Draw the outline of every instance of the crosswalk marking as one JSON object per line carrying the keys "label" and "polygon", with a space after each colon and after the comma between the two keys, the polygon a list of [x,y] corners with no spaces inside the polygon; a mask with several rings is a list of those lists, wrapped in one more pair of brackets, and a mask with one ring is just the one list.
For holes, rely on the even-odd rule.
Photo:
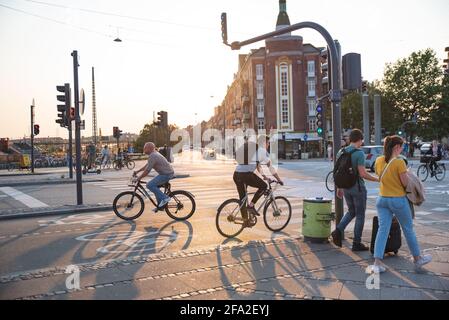
{"label": "crosswalk marking", "polygon": [[0,187],[0,191],[13,198],[16,200],[21,202],[30,208],[48,207],[48,205],[26,194],[25,194],[18,190],[11,187]]}

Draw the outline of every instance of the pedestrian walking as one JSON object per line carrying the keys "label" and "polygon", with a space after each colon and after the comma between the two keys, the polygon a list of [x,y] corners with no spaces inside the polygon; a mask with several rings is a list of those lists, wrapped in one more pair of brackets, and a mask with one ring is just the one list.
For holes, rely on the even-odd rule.
{"label": "pedestrian walking", "polygon": [[415,267],[418,271],[424,265],[430,262],[432,259],[431,255],[421,255],[419,246],[413,226],[411,212],[405,189],[408,183],[407,171],[407,167],[404,161],[398,157],[402,151],[404,142],[402,138],[398,136],[390,136],[385,138],[384,145],[384,156],[377,158],[375,166],[375,172],[380,178],[380,190],[376,205],[379,223],[379,229],[375,240],[374,253],[374,264],[369,266],[370,271],[376,273],[386,272],[386,269],[381,262],[384,256],[385,249],[392,222],[393,216],[397,218],[401,226],[409,248],[413,256]]}

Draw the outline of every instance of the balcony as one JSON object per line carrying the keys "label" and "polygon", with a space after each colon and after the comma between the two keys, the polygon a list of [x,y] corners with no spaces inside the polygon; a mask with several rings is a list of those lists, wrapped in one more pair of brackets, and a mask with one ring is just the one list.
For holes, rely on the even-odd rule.
{"label": "balcony", "polygon": [[323,77],[321,83],[324,84],[328,84],[329,83],[329,79],[328,76],[324,76],[326,77]]}

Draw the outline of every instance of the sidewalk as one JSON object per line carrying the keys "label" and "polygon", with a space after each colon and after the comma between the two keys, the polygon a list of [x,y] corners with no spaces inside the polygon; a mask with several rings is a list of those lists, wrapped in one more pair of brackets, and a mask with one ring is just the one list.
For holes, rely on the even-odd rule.
{"label": "sidewalk", "polygon": [[65,266],[6,275],[0,277],[0,299],[108,299],[219,300],[301,300],[305,299],[324,300],[347,299],[399,300],[404,299],[449,300],[449,232],[443,232],[433,244],[424,251],[433,255],[433,262],[426,266],[425,272],[419,274],[414,271],[413,265],[408,258],[407,245],[403,246],[398,256],[384,259],[389,271],[381,275],[378,289],[372,280],[370,290],[366,284],[368,276],[365,272],[366,267],[373,262],[370,252],[354,253],[349,249],[350,242],[345,240],[342,250],[331,244],[316,244],[306,243],[300,238],[287,237],[240,244],[236,242],[208,248],[130,257],[97,263],[77,265],[80,269],[80,290],[68,290],[65,285],[66,281]]}

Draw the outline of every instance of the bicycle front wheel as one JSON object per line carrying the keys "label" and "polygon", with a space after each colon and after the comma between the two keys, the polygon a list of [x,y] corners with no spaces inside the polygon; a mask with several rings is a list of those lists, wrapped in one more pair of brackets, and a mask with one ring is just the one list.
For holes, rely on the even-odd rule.
{"label": "bicycle front wheel", "polygon": [[240,201],[237,199],[229,199],[221,204],[217,211],[216,220],[216,226],[219,233],[223,236],[229,238],[235,237],[239,235],[244,229],[243,224],[243,220],[240,209]]}
{"label": "bicycle front wheel", "polygon": [[420,165],[417,170],[417,175],[419,179],[423,182],[426,181],[427,178],[429,173],[428,170],[427,166],[423,164],[424,165]]}
{"label": "bicycle front wheel", "polygon": [[113,209],[115,214],[119,217],[124,220],[133,220],[139,217],[143,213],[144,209],[144,201],[140,195],[132,191],[126,191],[117,195],[113,202]]}
{"label": "bicycle front wheel", "polygon": [[272,231],[278,232],[284,229],[288,224],[291,218],[292,212],[291,204],[286,197],[278,196],[273,199],[269,200],[264,209],[264,222],[267,228]]}
{"label": "bicycle front wheel", "polygon": [[165,210],[168,216],[175,220],[179,221],[182,220],[186,220],[192,216],[196,208],[196,204],[194,199],[192,195],[188,192],[181,190],[170,192],[169,196],[172,197],[165,207]]}
{"label": "bicycle front wheel", "polygon": [[445,177],[446,170],[444,164],[438,164],[435,173],[435,177],[438,181],[442,181]]}
{"label": "bicycle front wheel", "polygon": [[334,192],[334,186],[333,171],[330,171],[327,175],[326,177],[325,184],[328,191],[333,192]]}
{"label": "bicycle front wheel", "polygon": [[135,167],[135,162],[132,160],[129,161],[128,162],[127,160],[126,165],[129,170],[133,170]]}

